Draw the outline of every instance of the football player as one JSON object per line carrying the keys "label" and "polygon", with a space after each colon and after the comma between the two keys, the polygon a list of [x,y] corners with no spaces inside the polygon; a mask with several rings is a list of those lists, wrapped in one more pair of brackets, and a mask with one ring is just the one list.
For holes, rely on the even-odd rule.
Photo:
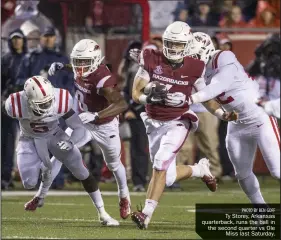
{"label": "football player", "polygon": [[[130,199],[126,176],[125,168],[121,161],[121,144],[119,134],[119,124],[118,115],[127,109],[127,104],[119,91],[115,88],[116,84],[115,79],[105,64],[101,64],[103,59],[100,47],[94,40],[88,39],[83,39],[75,45],[70,56],[71,58],[71,65],[64,65],[61,63],[53,63],[49,70],[49,75],[54,75],[58,70],[67,69],[74,72],[76,90],[74,100],[74,108],[85,125],[86,129],[85,137],[76,143],[77,147],[80,148],[93,139],[95,140],[101,149],[106,163],[108,167],[114,174],[118,187],[120,214],[121,218],[126,219],[130,214]],[[36,195],[43,199],[49,188],[40,188]],[[70,133],[72,129],[67,129],[66,132]]]}
{"label": "football player", "polygon": [[[63,163],[72,172],[75,177],[81,181],[85,190],[87,191],[98,211],[100,220],[103,225],[119,225],[119,223],[115,220],[105,211],[102,197],[98,188],[98,184],[93,176],[84,165],[80,151],[75,145],[85,137],[86,131],[81,120],[72,108],[73,104],[73,100],[69,92],[66,90],[53,87],[49,80],[40,76],[35,76],[26,80],[23,91],[12,93],[5,102],[5,106],[6,114],[13,118],[18,119],[20,126],[20,136],[17,148],[17,163],[23,186],[27,189],[31,189],[35,187],[38,181],[40,170],[42,170],[42,187],[49,186],[52,181],[52,177],[58,173],[51,171]],[[42,204],[40,197],[36,197],[25,205],[26,210],[35,210],[37,206]],[[71,135],[67,135],[59,126],[59,118],[63,118],[68,127],[73,130]],[[58,161],[50,161],[49,151]]]}
{"label": "football player", "polygon": [[259,183],[253,172],[253,165],[255,157],[255,153],[258,145],[268,168],[273,177],[280,179],[280,137],[277,122],[275,118],[267,115],[265,111],[256,104],[256,100],[258,97],[258,85],[253,78],[249,77],[235,56],[233,52],[229,51],[216,51],[208,34],[198,32],[194,34],[196,40],[194,45],[198,48],[193,56],[197,57],[206,63],[206,71],[205,75],[207,84],[205,88],[190,96],[187,100],[188,104],[204,102],[209,100],[215,98],[220,102],[225,110],[230,111],[236,111],[239,116],[237,121],[228,123],[228,127],[226,139],[226,145],[229,156],[235,170],[236,177],[242,189],[253,204],[266,204],[260,190]]}
{"label": "football player", "polygon": [[[204,62],[190,57],[185,57],[190,54],[193,44],[193,36],[187,23],[177,21],[167,27],[163,35],[163,51],[148,49],[144,49],[138,56],[140,67],[135,77],[132,93],[134,101],[146,105],[146,112],[141,114],[149,141],[150,157],[153,164],[153,171],[151,180],[148,189],[144,209],[132,213],[131,218],[141,230],[147,228],[153,213],[157,206],[164,189],[165,185],[170,186],[175,182],[192,177],[202,178],[212,192],[216,190],[216,181],[210,172],[209,167],[209,160],[205,159],[201,159],[198,164],[192,166],[180,165],[176,166],[176,156],[182,145],[188,136],[189,132],[196,130],[198,125],[198,119],[195,113],[189,110],[189,106],[186,102],[186,97],[190,96],[192,91],[197,91],[205,87],[204,77],[205,69]],[[214,99],[204,103],[204,106],[213,114],[224,120],[231,120],[237,117],[235,113],[224,113],[219,104]],[[164,88],[159,86],[164,85]]]}

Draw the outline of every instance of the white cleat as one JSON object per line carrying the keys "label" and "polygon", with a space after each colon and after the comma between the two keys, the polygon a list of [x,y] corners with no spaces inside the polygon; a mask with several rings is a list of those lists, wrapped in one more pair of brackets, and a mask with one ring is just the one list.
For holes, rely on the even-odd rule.
{"label": "white cleat", "polygon": [[114,219],[109,215],[107,214],[103,214],[105,215],[100,215],[99,218],[100,223],[105,226],[118,226],[120,225],[118,221]]}
{"label": "white cleat", "polygon": [[210,191],[215,192],[217,189],[217,185],[215,177],[211,174],[210,169],[210,164],[208,159],[204,158],[198,162],[198,166],[200,167],[201,178],[202,180],[206,185],[209,189]]}
{"label": "white cleat", "polygon": [[200,161],[199,159],[198,166],[200,166],[200,169],[201,177],[206,176],[208,176],[213,178],[215,177],[211,174],[210,169],[210,163],[208,159],[206,158],[202,158]]}

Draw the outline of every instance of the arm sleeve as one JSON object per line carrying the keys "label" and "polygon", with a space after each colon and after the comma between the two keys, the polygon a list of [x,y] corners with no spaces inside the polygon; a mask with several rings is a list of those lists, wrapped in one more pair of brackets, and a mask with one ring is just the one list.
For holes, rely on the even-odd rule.
{"label": "arm sleeve", "polygon": [[73,130],[69,140],[74,144],[76,144],[82,140],[85,136],[86,134],[86,130],[82,122],[77,113],[74,113],[72,116],[65,120],[66,125],[72,129]]}
{"label": "arm sleeve", "polygon": [[237,69],[235,65],[231,64],[232,65],[227,65],[221,68],[217,74],[213,77],[210,84],[198,92],[194,94],[191,95],[194,104],[195,103],[199,103],[207,101],[212,99],[216,97],[223,92],[225,92],[234,81],[234,75],[229,73],[236,71],[237,71]]}
{"label": "arm sleeve", "polygon": [[274,115],[272,116],[276,117],[280,119],[280,98],[278,99],[266,102],[264,106],[264,108],[267,114],[270,115]]}

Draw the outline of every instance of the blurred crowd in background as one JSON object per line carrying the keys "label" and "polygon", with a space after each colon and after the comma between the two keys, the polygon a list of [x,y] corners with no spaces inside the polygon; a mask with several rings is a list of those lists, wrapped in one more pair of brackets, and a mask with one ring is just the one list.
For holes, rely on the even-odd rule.
{"label": "blurred crowd in background", "polygon": [[[176,20],[187,22],[192,27],[249,28],[257,28],[264,27],[271,28],[280,27],[280,1],[276,0],[261,1],[251,0],[247,1],[233,0],[219,1],[183,0],[179,1],[149,1],[150,13],[150,26],[152,34],[149,41],[143,42],[139,39],[130,41],[125,48],[118,64],[107,61],[108,67],[118,70],[113,72],[118,82],[117,86],[123,93],[130,108],[120,116],[120,136],[122,140],[122,162],[126,166],[128,179],[132,182],[134,191],[144,191],[149,177],[149,158],[147,138],[140,114],[145,108],[133,102],[131,98],[131,89],[138,65],[129,59],[129,50],[133,48],[143,49],[148,48],[162,50],[161,32],[167,25]],[[2,100],[5,100],[10,93],[21,90],[24,82],[28,78],[35,75],[41,75],[47,77],[55,87],[67,89],[74,94],[74,81],[73,74],[62,71],[52,77],[48,77],[48,70],[52,62],[69,63],[69,53],[65,47],[66,36],[61,18],[62,14],[61,10],[51,5],[56,0],[27,1],[3,0],[1,6],[2,43],[1,56],[1,89]],[[198,104],[191,107],[197,114],[199,118],[199,128],[196,133],[189,137],[179,154],[177,161],[182,164],[192,164],[202,157],[210,158],[212,174],[222,181],[234,178],[233,168],[229,160],[225,146],[225,139],[227,123],[220,121],[208,112],[202,105]],[[280,97],[280,33],[271,36],[258,47],[255,53],[255,59],[245,68],[260,84],[262,98],[272,100]],[[16,164],[15,152],[19,131],[18,121],[9,118],[2,113],[1,150],[1,189],[14,189],[14,183],[19,177]],[[84,30],[94,37],[112,23],[112,16],[104,13],[111,13],[112,9],[107,8],[103,1],[82,1],[79,17]],[[81,149],[83,157],[89,168],[100,181],[108,182],[114,181],[113,176],[104,163],[102,155],[95,142],[91,142]],[[66,183],[76,181],[67,169],[63,168],[52,185],[52,189],[63,189]],[[216,49],[227,50],[232,50],[232,43],[226,34],[212,34],[212,39]],[[137,7],[131,13],[128,9],[115,7],[114,13],[122,14],[128,18],[136,18],[136,25],[141,25],[141,14]],[[126,17],[121,17],[120,24],[126,22]],[[176,184],[170,188],[180,189],[180,185]]]}

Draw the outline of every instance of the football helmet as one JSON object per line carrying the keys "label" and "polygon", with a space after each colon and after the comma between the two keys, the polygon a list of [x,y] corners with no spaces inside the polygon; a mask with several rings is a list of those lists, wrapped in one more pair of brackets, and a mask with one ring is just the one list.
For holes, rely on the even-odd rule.
{"label": "football helmet", "polygon": [[24,85],[24,91],[27,97],[30,108],[36,113],[42,116],[43,115],[48,113],[52,107],[54,102],[54,89],[52,85],[49,80],[41,76],[34,76],[28,79],[27,79]]}
{"label": "football helmet", "polygon": [[194,38],[191,32],[191,30],[190,26],[186,23],[180,21],[176,21],[168,26],[165,31],[162,37],[163,43],[163,53],[167,59],[172,60],[179,60],[183,58],[188,55],[190,55],[192,47],[194,46],[193,41]]}
{"label": "football helmet", "polygon": [[215,52],[215,48],[212,41],[210,36],[208,34],[201,32],[195,32],[194,34],[193,32],[194,40],[194,45],[193,52],[195,54],[190,55],[193,57],[199,58],[200,60],[204,61],[205,64],[207,64],[211,57]]}
{"label": "football helmet", "polygon": [[78,42],[74,47],[70,55],[72,67],[74,72],[76,76],[81,77],[87,77],[87,76],[95,71],[101,63],[103,59],[100,47],[94,40],[88,39],[83,39]]}

